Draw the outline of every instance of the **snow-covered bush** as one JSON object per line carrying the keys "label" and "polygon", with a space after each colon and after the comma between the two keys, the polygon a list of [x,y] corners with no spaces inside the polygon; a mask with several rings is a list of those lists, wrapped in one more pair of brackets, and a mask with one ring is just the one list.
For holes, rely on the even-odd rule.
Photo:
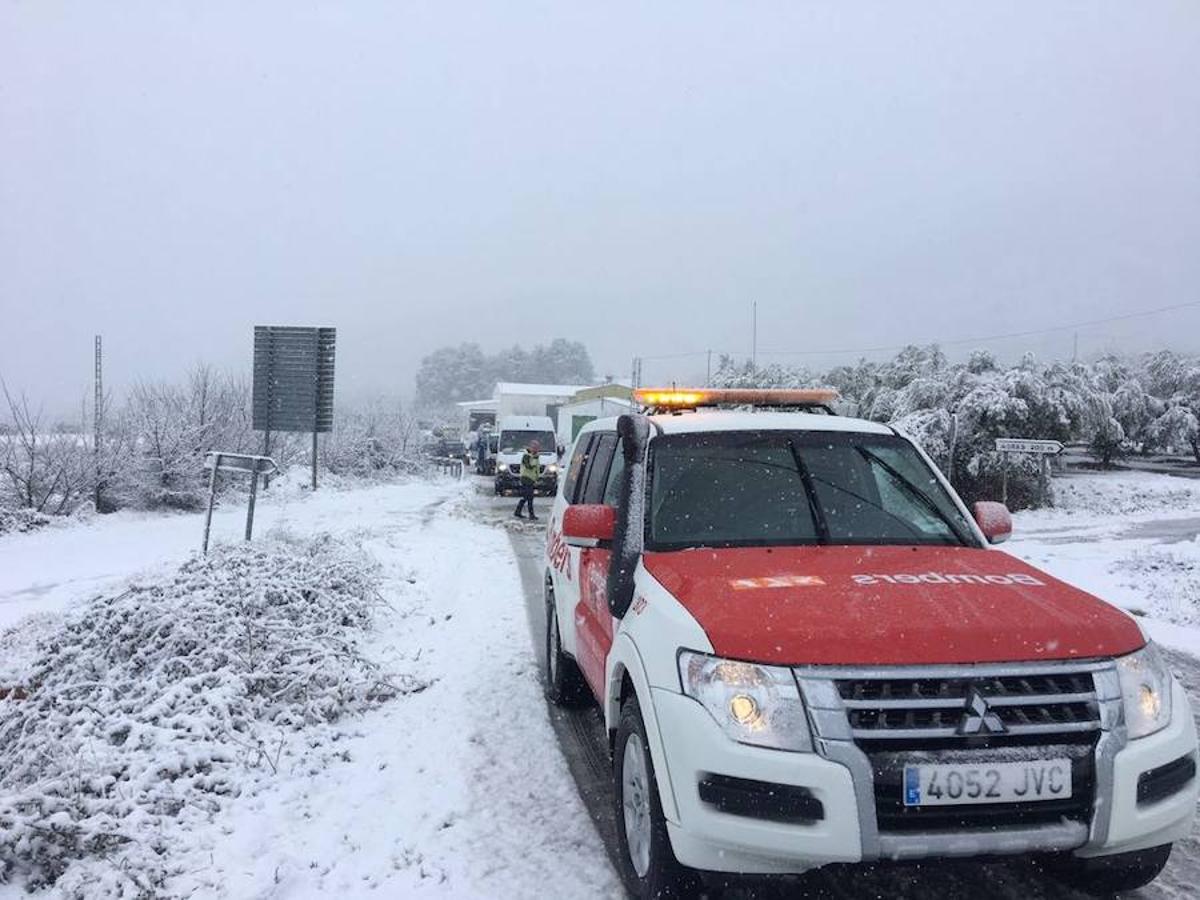
{"label": "snow-covered bush", "polygon": [[37,530],[49,524],[51,520],[48,516],[31,509],[25,508],[12,510],[0,508],[0,535],[11,533],[26,533]]}
{"label": "snow-covered bush", "polygon": [[208,558],[194,557],[173,573],[141,581],[123,593],[94,600],[45,639],[25,683],[27,700],[0,700],[0,880],[15,879],[33,887],[55,883],[68,895],[154,896],[177,866],[173,837],[218,811],[224,801],[281,768],[321,764],[322,730],[341,717],[418,685],[380,671],[359,648],[379,605],[377,566],[359,552],[326,537],[302,542],[283,539],[218,548]]}
{"label": "snow-covered bush", "polygon": [[23,508],[54,515],[71,513],[81,504],[92,484],[93,459],[85,440],[76,431],[47,427],[40,409],[34,408],[25,397],[14,397],[0,381],[0,389],[4,402],[0,415],[8,414],[9,422],[0,438],[0,507],[12,509]]}
{"label": "snow-covered bush", "polygon": [[369,478],[418,473],[427,463],[420,451],[419,431],[416,419],[402,410],[398,403],[375,401],[338,414],[335,419],[334,429],[326,438],[323,453],[325,467],[335,474]]}
{"label": "snow-covered bush", "polygon": [[216,449],[233,452],[259,452],[260,441],[252,429],[249,385],[243,380],[220,375],[202,364],[191,371],[185,384],[160,383],[135,385],[121,418],[135,450],[129,468],[113,487],[114,493],[121,494],[126,505],[151,508],[199,509],[206,502],[207,484],[203,463],[206,453]]}

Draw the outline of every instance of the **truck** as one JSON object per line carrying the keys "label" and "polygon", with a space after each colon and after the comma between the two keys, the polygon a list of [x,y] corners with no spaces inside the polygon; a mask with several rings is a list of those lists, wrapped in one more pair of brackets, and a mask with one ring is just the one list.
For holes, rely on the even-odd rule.
{"label": "truck", "polygon": [[546,693],[554,704],[597,703],[608,734],[620,873],[632,897],[690,896],[703,873],[800,873],[826,864],[1010,855],[1034,857],[1080,890],[1106,896],[1150,883],[1191,828],[1197,797],[1197,739],[1188,697],[1133,617],[997,548],[1013,531],[1009,510],[994,501],[966,505],[920,447],[888,425],[834,415],[831,391],[661,390],[637,391],[638,412],[586,424],[574,443],[550,520],[544,558]]}

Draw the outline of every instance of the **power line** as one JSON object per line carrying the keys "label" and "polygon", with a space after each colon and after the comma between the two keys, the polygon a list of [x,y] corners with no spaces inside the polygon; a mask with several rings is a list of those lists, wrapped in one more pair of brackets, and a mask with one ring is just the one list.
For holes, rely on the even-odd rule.
{"label": "power line", "polygon": [[[1173,311],[1200,306],[1200,300],[1195,300],[1142,311],[1043,328],[973,337],[944,340],[937,339],[912,341],[902,344],[866,347],[818,350],[775,350],[761,349],[757,351],[760,355],[839,355],[897,351],[916,344],[936,344],[940,346],[953,346],[1040,335],[1147,317]],[[723,350],[713,349],[665,354],[640,356],[640,360],[670,360],[704,356],[710,353],[729,356],[736,355]]]}
{"label": "power line", "polygon": [[[927,340],[920,343],[951,346],[1041,335],[1151,316],[1181,309],[1200,306],[1200,300],[1196,300],[1162,307],[1154,309],[1037,329],[947,340]],[[894,351],[901,350],[918,342],[911,342],[904,344],[883,346],[821,350],[760,350],[759,354],[780,355],[836,355]]]}

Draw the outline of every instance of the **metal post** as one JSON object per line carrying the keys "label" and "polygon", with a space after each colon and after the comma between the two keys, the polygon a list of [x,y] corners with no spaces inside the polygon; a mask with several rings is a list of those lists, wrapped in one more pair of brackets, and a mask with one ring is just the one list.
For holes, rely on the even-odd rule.
{"label": "metal post", "polygon": [[955,458],[958,424],[958,417],[957,412],[951,412],[951,426],[949,438],[949,448],[947,464],[947,479],[953,488],[955,480]]}
{"label": "metal post", "polygon": [[[271,441],[272,433],[269,426],[269,412],[268,415],[268,427],[264,433],[264,444],[263,455],[269,458],[271,449]],[[269,489],[271,475],[263,475],[263,486],[264,490]]]}
{"label": "metal post", "polygon": [[95,335],[94,362],[95,373],[94,378],[94,445],[93,450],[94,506],[97,513],[101,512],[102,499],[101,468],[100,462],[101,458],[102,425],[103,407],[102,356],[102,335]]}
{"label": "metal post", "polygon": [[1002,461],[1002,502],[1007,506],[1008,500],[1008,456],[1007,452],[1001,451]]}
{"label": "metal post", "polygon": [[711,386],[711,371],[712,351],[710,348],[707,352],[706,379],[705,385],[707,387]]}
{"label": "metal post", "polygon": [[251,484],[248,504],[246,525],[245,532],[245,540],[250,541],[252,536],[253,525],[259,477],[257,469],[257,462],[255,462],[255,470],[251,476]]}
{"label": "metal post", "polygon": [[318,486],[318,432],[314,430],[312,437],[312,477],[311,486],[313,491],[316,491]]}
{"label": "metal post", "polygon": [[757,303],[755,300],[752,305],[752,364],[753,368],[757,369]]}
{"label": "metal post", "polygon": [[207,555],[209,540],[212,516],[215,500],[215,487],[217,478],[217,474],[220,467],[222,456],[219,452],[213,455],[213,466],[210,478],[210,495],[207,510],[202,550],[204,555]]}

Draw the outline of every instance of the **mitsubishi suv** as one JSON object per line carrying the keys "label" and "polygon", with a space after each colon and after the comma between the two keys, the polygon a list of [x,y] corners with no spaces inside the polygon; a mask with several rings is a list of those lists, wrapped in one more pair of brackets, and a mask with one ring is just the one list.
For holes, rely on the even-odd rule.
{"label": "mitsubishi suv", "polygon": [[993,547],[1011,534],[1011,517],[999,503],[979,502],[968,509],[919,446],[886,425],[834,415],[832,391],[638,391],[641,413],[589,423],[575,440],[550,522],[545,561],[547,692],[553,703],[599,703],[610,739],[620,868],[629,892],[638,897],[685,894],[698,872],[797,873],[831,863],[1036,854],[1073,886],[1104,895],[1149,883],[1165,866],[1173,842],[1188,834],[1195,810],[1197,743],[1188,697],[1133,617]]}

